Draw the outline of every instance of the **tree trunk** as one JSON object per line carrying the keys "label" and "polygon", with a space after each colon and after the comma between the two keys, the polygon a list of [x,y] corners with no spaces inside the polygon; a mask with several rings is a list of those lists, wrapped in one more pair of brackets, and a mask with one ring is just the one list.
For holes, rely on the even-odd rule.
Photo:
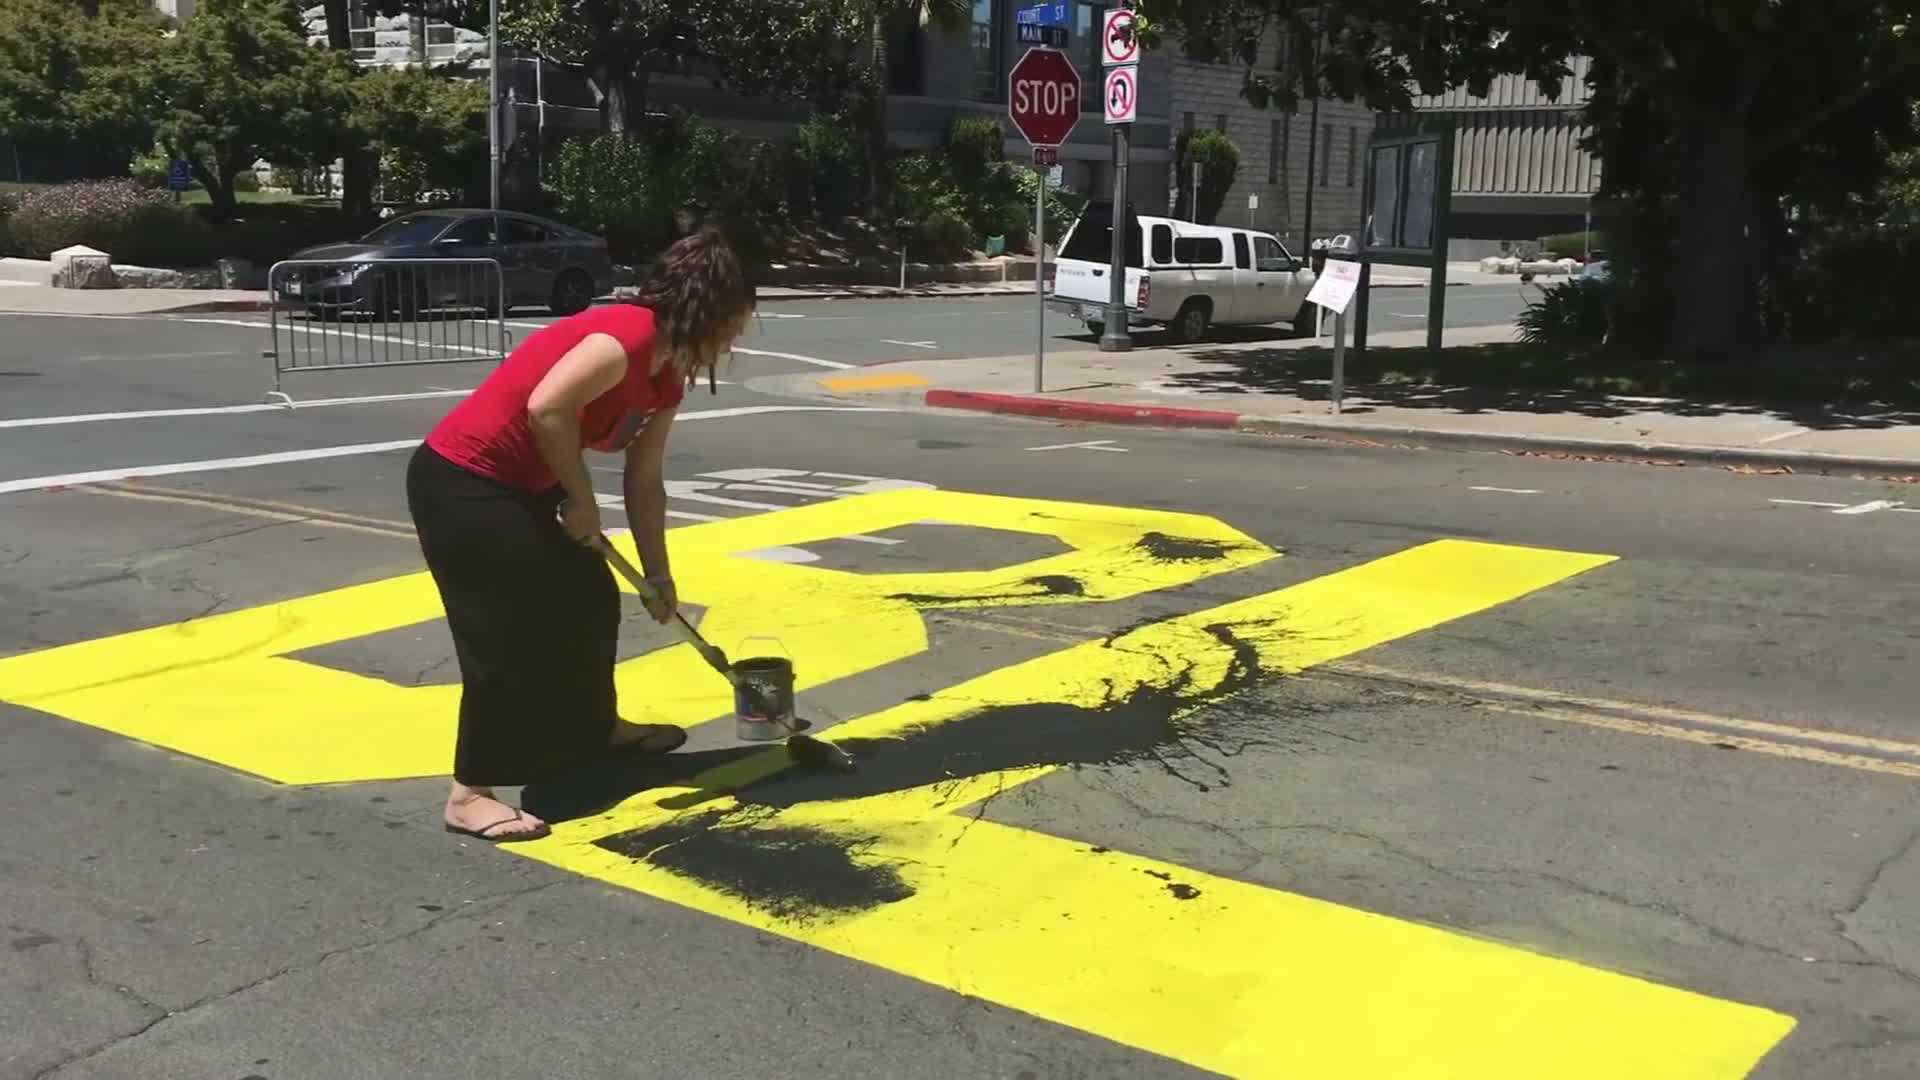
{"label": "tree trunk", "polygon": [[[366,221],[372,218],[373,187],[377,172],[377,159],[370,147],[349,143],[342,155],[342,187],[341,206],[343,214],[349,221]],[[349,0],[324,0],[324,16],[329,49],[346,53],[351,58],[352,45]]]}
{"label": "tree trunk", "polygon": [[892,29],[889,19],[876,11],[870,26],[872,50],[869,99],[867,103],[867,202],[870,212],[877,213],[882,205],[885,192],[888,110],[892,80],[889,65],[888,36]]}
{"label": "tree trunk", "polygon": [[194,174],[208,193],[211,217],[216,222],[225,223],[237,217],[237,204],[235,178],[243,168],[226,163],[210,170],[203,164],[196,162],[193,166]]}
{"label": "tree trunk", "polygon": [[647,106],[648,71],[639,63],[603,57],[594,61],[589,67],[589,78],[600,94],[601,127],[603,132],[637,137],[645,131]]}
{"label": "tree trunk", "polygon": [[1754,314],[1747,303],[1746,250],[1751,164],[1745,110],[1717,109],[1703,104],[1695,106],[1681,123],[1677,160],[1689,163],[1681,175],[1676,282],[1685,281],[1685,294],[1675,296],[1672,344],[1686,359],[1721,360],[1746,339]]}

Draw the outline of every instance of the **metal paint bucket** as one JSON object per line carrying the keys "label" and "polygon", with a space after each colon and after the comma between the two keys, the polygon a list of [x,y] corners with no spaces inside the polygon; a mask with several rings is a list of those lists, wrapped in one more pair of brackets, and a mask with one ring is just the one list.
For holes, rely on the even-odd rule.
{"label": "metal paint bucket", "polygon": [[[795,670],[793,660],[787,656],[754,656],[733,663],[736,682],[734,693],[737,738],[749,741],[773,741],[785,738],[795,727]],[[748,638],[747,642],[756,641],[778,641],[770,638]]]}

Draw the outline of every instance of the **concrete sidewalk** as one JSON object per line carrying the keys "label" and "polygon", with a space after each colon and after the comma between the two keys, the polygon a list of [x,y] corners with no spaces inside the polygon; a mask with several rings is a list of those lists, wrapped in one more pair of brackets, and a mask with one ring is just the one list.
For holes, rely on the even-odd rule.
{"label": "concrete sidewalk", "polygon": [[[1222,429],[1357,442],[1783,467],[1804,471],[1837,470],[1920,475],[1920,411],[1852,411],[1816,406],[1781,406],[1466,387],[1349,384],[1339,415],[1330,408],[1330,342],[1257,339],[1245,334],[1233,341],[1114,354],[1082,349],[1046,355],[1044,392],[1035,393],[1033,356],[897,362],[853,372],[775,376],[748,381],[762,392],[850,401],[972,410],[1082,422]],[[1513,341],[1511,326],[1448,330],[1449,346]],[[1306,378],[1272,364],[1288,353],[1312,348],[1326,365]],[[1372,349],[1423,348],[1424,330],[1373,335]]]}

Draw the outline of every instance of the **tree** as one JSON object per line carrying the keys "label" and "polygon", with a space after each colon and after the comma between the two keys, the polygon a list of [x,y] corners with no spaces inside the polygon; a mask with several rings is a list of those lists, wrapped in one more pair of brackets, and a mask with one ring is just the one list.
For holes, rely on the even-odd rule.
{"label": "tree", "polygon": [[863,0],[865,21],[871,49],[867,72],[869,80],[864,101],[867,141],[868,205],[878,207],[886,202],[885,184],[889,121],[888,104],[898,66],[920,65],[922,58],[912,51],[905,57],[892,56],[890,43],[911,41],[925,27],[949,37],[960,37],[971,28],[971,0]]}
{"label": "tree", "polygon": [[[1177,176],[1181,178],[1174,217],[1191,217],[1202,224],[1215,224],[1236,179],[1240,163],[1240,149],[1224,132],[1204,129],[1179,137],[1176,153]],[[1197,208],[1188,205],[1194,194],[1190,180],[1191,169],[1197,162],[1201,171]]]}
{"label": "tree", "polygon": [[352,75],[350,61],[333,51],[308,45],[306,26],[290,0],[205,0],[156,60],[154,81],[163,110],[158,127],[159,139],[172,155],[191,161],[196,178],[206,187],[216,219],[229,219],[238,211],[233,179],[261,158],[309,165],[334,159],[342,148]]}
{"label": "tree", "polygon": [[163,44],[169,21],[142,0],[99,0],[91,11],[67,0],[9,0],[0,6],[0,129],[17,143],[61,153],[73,168],[84,173],[123,168],[133,155],[153,146],[153,118],[148,110],[153,96],[143,81]]}
{"label": "tree", "polygon": [[[1636,172],[1637,185],[1621,189],[1630,208],[1667,210],[1673,233],[1661,249],[1634,253],[1647,260],[1685,260],[1688,292],[1685,312],[1674,316],[1663,337],[1683,352],[1718,353],[1742,340],[1753,322],[1749,287],[1756,254],[1747,242],[1756,218],[1780,217],[1777,178],[1792,171],[1779,163],[1837,120],[1853,115],[1887,85],[1910,74],[1920,57],[1920,37],[1912,33],[1920,0],[1351,0],[1334,8],[1291,0],[1141,0],[1148,32],[1178,38],[1199,58],[1238,60],[1248,66],[1246,85],[1249,100],[1291,106],[1304,84],[1390,112],[1405,107],[1414,91],[1432,93],[1463,85],[1480,92],[1498,73],[1527,73],[1551,93],[1568,71],[1563,58],[1585,54],[1595,60],[1595,146],[1608,166]],[[1289,29],[1297,42],[1322,29],[1326,46],[1316,62],[1260,72],[1252,68],[1266,33]]]}
{"label": "tree", "polygon": [[421,189],[468,189],[484,173],[488,146],[485,124],[486,84],[458,74],[421,67],[381,69],[363,74],[352,82],[352,108],[347,123],[361,145],[367,147],[379,162],[389,198],[399,193],[417,196]]}
{"label": "tree", "polygon": [[[859,60],[864,25],[858,0],[500,0],[502,40],[540,54],[547,61],[583,72],[599,97],[603,130],[615,134],[638,133],[646,126],[649,81],[655,72],[692,73],[747,95],[836,105],[866,81]],[[457,25],[485,31],[489,6],[481,0],[445,0],[432,6],[435,15]],[[380,9],[390,14],[409,9],[420,0],[375,0]]]}
{"label": "tree", "polygon": [[[342,211],[350,220],[364,220],[373,217],[372,190],[378,174],[378,158],[369,146],[358,143],[350,143],[342,148]],[[325,30],[329,48],[337,51],[352,63],[352,41],[350,17],[350,0],[324,0],[323,6]]]}

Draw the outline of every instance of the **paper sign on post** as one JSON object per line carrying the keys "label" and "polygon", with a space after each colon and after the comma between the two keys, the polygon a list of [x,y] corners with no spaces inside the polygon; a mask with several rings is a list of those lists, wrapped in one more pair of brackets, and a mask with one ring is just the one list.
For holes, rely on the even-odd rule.
{"label": "paper sign on post", "polygon": [[1344,314],[1356,293],[1359,283],[1361,267],[1359,261],[1328,259],[1323,272],[1316,280],[1307,297],[1308,301],[1322,308],[1338,314]]}

